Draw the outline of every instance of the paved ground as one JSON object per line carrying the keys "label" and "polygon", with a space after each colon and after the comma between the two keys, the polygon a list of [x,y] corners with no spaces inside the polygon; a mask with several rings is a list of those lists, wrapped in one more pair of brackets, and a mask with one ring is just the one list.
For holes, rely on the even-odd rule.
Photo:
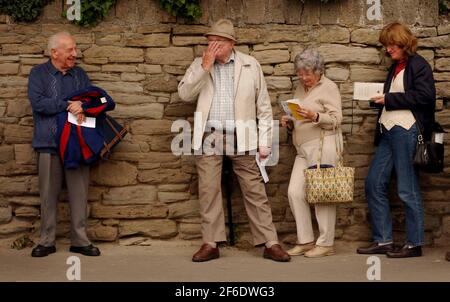
{"label": "paved ground", "polygon": [[[294,257],[290,263],[278,263],[261,258],[262,249],[243,250],[227,247],[221,249],[221,258],[216,260],[204,263],[194,263],[189,260],[199,245],[191,243],[155,241],[149,246],[120,246],[116,244],[100,244],[102,257],[87,257],[80,255],[81,265],[81,281],[193,281],[281,281],[368,281],[366,276],[369,266],[366,262],[368,257],[355,254],[355,244],[337,243],[338,255],[323,258],[311,259],[303,257]],[[30,258],[30,247],[19,251],[2,247],[0,249],[0,281],[67,281],[66,272],[69,267],[66,263],[68,256],[77,255],[68,252],[68,245],[59,243],[57,253],[44,258]],[[450,263],[444,260],[445,249],[425,248],[425,257],[405,259],[389,259],[384,256],[379,257],[381,265],[381,281],[450,281]]]}

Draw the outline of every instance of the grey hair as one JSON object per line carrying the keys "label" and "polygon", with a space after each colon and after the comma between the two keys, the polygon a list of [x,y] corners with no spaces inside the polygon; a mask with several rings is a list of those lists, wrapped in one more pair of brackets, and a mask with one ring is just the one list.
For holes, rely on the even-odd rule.
{"label": "grey hair", "polygon": [[51,50],[56,48],[59,46],[59,42],[60,38],[65,37],[69,37],[73,38],[71,34],[70,33],[66,31],[62,31],[54,34],[51,36],[50,37],[48,41],[48,51],[50,55],[51,51]]}
{"label": "grey hair", "polygon": [[297,54],[294,60],[295,68],[296,71],[303,69],[313,71],[314,73],[322,75],[323,74],[325,69],[325,65],[324,60],[317,50],[313,49],[306,49],[301,53]]}

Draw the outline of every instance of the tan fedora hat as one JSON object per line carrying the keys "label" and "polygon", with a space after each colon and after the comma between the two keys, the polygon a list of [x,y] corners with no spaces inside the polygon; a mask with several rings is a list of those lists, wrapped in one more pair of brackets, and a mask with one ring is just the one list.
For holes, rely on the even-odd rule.
{"label": "tan fedora hat", "polygon": [[204,35],[207,36],[212,35],[224,37],[230,39],[234,41],[236,41],[234,28],[233,24],[230,20],[226,19],[221,19],[212,25],[211,30]]}

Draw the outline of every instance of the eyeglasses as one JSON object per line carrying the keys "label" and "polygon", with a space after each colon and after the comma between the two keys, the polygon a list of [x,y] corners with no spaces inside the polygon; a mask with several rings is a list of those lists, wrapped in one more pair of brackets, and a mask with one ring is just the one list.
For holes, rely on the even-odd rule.
{"label": "eyeglasses", "polygon": [[311,72],[298,72],[297,74],[299,78],[304,79],[309,79],[314,77],[315,73],[310,71]]}

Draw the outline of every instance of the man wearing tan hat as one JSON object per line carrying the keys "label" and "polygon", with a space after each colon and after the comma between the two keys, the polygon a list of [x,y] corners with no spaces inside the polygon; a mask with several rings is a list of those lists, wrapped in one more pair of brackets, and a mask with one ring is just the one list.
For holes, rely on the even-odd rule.
{"label": "man wearing tan hat", "polygon": [[285,262],[290,260],[290,256],[284,251],[278,243],[277,233],[273,223],[271,210],[259,170],[255,160],[256,151],[263,160],[270,155],[272,142],[272,109],[264,77],[259,63],[252,57],[233,49],[236,41],[233,24],[229,20],[221,19],[212,26],[211,31],[205,34],[208,40],[208,46],[201,58],[196,58],[177,87],[179,95],[185,101],[197,101],[197,107],[194,119],[194,131],[193,144],[199,181],[200,210],[202,219],[202,234],[204,243],[192,259],[195,263],[219,258],[218,243],[226,241],[225,223],[222,203],[221,180],[222,163],[224,155],[230,158],[241,188],[255,246],[265,245],[263,257],[274,260]]}

